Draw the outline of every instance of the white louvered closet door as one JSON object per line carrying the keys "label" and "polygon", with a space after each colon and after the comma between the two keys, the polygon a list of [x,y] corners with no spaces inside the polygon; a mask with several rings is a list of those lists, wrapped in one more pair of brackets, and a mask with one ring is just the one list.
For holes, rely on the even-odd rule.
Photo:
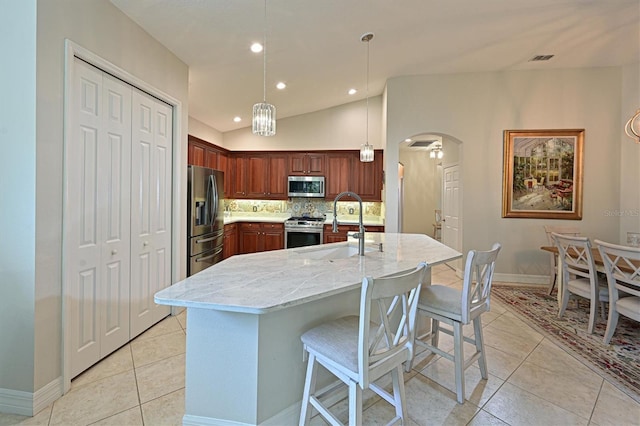
{"label": "white louvered closet door", "polygon": [[66,249],[68,287],[67,298],[71,315],[67,327],[71,334],[71,377],[75,376],[129,340],[130,246],[130,207],[131,87],[76,58],[74,68],[73,104],[70,130],[72,134],[67,150],[67,197],[65,217]]}
{"label": "white louvered closet door", "polygon": [[132,239],[131,308],[131,339],[170,313],[169,307],[155,304],[153,300],[154,293],[171,285],[171,158],[172,136],[172,110],[169,105],[145,93],[134,88],[132,107],[133,114],[132,151],[132,177],[131,230]]}

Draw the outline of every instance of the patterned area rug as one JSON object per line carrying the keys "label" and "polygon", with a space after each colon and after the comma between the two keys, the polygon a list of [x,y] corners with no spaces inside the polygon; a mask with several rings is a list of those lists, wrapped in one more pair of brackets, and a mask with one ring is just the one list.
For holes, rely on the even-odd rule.
{"label": "patterned area rug", "polygon": [[640,403],[640,324],[621,315],[610,345],[603,344],[603,338],[606,327],[606,321],[599,317],[593,335],[586,333],[589,313],[589,304],[586,299],[574,298],[570,301],[566,311],[561,319],[557,318],[558,306],[556,294],[548,295],[546,288],[530,288],[493,285],[492,296],[496,297],[511,311],[546,336],[560,345],[575,357],[583,361],[602,376],[610,379],[619,389]]}

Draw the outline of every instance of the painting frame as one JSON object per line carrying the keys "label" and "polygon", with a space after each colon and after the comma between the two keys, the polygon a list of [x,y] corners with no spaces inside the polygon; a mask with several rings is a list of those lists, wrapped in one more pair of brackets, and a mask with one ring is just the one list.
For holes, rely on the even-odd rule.
{"label": "painting frame", "polygon": [[544,130],[504,130],[502,218],[522,218],[582,220],[584,129],[546,129]]}

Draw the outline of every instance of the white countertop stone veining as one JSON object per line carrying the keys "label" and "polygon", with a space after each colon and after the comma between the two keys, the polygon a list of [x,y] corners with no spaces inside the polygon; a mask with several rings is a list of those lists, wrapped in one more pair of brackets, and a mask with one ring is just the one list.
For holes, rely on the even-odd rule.
{"label": "white countertop stone veining", "polygon": [[[413,268],[423,261],[432,266],[462,257],[460,253],[423,234],[366,233],[367,253],[363,256],[357,256],[357,241],[321,245],[233,256],[155,294],[155,302],[162,305],[262,314],[323,298],[359,287],[364,277],[378,277]],[[346,250],[355,251],[355,255],[344,258]],[[382,242],[383,252],[377,250]]]}

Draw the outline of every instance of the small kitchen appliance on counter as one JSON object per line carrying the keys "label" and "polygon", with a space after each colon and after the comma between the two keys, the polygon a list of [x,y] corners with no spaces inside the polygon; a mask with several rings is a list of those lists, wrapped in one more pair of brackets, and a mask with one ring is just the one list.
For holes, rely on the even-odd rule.
{"label": "small kitchen appliance on counter", "polygon": [[187,235],[187,276],[190,276],[210,266],[223,260],[224,222],[224,207],[223,203],[224,197],[224,175],[222,171],[191,165],[188,168],[188,195],[187,214],[188,218]]}

